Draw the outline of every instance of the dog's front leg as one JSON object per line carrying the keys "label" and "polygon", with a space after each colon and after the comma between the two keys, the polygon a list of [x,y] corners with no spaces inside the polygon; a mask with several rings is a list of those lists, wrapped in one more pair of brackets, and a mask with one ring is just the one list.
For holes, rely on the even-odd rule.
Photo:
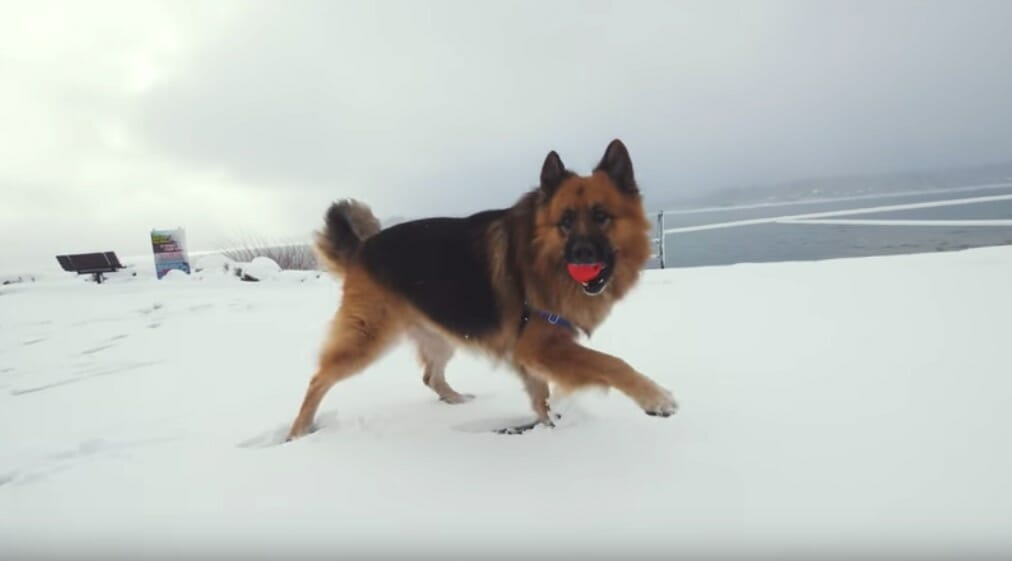
{"label": "dog's front leg", "polygon": [[517,360],[526,370],[555,384],[563,391],[570,391],[589,386],[599,386],[614,387],[631,398],[649,415],[666,417],[675,413],[678,406],[670,392],[646,376],[638,372],[619,358],[581,346],[568,334],[550,332],[532,325],[518,343],[516,351]]}
{"label": "dog's front leg", "polygon": [[553,424],[548,402],[550,394],[550,390],[548,384],[541,378],[532,375],[521,366],[517,365],[517,370],[523,382],[531,401],[531,406],[537,416],[538,422],[547,426],[552,426]]}

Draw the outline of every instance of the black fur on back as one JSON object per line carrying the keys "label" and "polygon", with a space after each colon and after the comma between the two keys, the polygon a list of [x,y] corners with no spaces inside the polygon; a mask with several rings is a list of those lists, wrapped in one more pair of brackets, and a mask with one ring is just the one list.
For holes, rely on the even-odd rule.
{"label": "black fur on back", "polygon": [[492,286],[485,239],[485,234],[490,224],[504,215],[506,210],[492,210],[461,218],[432,218],[398,224],[382,231],[366,240],[358,256],[361,262],[377,282],[402,295],[434,322],[451,332],[467,337],[478,336],[494,331],[499,326],[500,312]]}

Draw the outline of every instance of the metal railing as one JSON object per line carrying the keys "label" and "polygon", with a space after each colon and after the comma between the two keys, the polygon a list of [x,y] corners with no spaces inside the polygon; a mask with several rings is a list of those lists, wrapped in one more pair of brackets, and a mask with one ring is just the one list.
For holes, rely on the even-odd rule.
{"label": "metal railing", "polygon": [[[847,225],[904,226],[933,226],[988,227],[1012,227],[1012,219],[967,219],[955,220],[933,219],[885,219],[847,218],[852,216],[908,210],[967,205],[1012,200],[1012,194],[995,195],[958,198],[837,210],[765,217],[670,228],[665,227],[665,214],[670,211],[660,211],[656,213],[657,234],[652,240],[655,249],[651,257],[658,260],[660,268],[665,268],[665,237],[671,234],[683,234],[718,229],[767,224]],[[1012,184],[995,184],[1003,187],[1012,186]],[[734,210],[733,206],[718,210]]]}

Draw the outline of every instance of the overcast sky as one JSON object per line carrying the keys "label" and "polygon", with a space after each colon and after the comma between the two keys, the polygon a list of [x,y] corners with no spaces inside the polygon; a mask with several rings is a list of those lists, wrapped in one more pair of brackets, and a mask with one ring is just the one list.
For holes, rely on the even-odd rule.
{"label": "overcast sky", "polygon": [[614,136],[626,140],[649,202],[730,186],[853,172],[902,170],[1012,160],[1012,2],[1002,1],[595,2],[423,1],[387,2],[144,2],[5,2],[0,19],[0,232],[3,261],[51,259],[56,253],[113,249],[125,254],[149,252],[149,229],[184,225],[193,247],[212,246],[245,232],[271,237],[309,236],[330,199],[351,196],[367,201],[379,216],[457,215],[508,204],[536,182],[543,156],[554,148],[575,171],[588,171]]}

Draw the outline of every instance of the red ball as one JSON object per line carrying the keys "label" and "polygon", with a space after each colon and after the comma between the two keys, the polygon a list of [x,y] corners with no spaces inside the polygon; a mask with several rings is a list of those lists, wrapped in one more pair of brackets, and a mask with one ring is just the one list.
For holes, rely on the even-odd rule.
{"label": "red ball", "polygon": [[590,264],[567,264],[567,268],[570,275],[575,281],[582,283],[588,283],[597,277],[605,267],[604,263],[594,263]]}

